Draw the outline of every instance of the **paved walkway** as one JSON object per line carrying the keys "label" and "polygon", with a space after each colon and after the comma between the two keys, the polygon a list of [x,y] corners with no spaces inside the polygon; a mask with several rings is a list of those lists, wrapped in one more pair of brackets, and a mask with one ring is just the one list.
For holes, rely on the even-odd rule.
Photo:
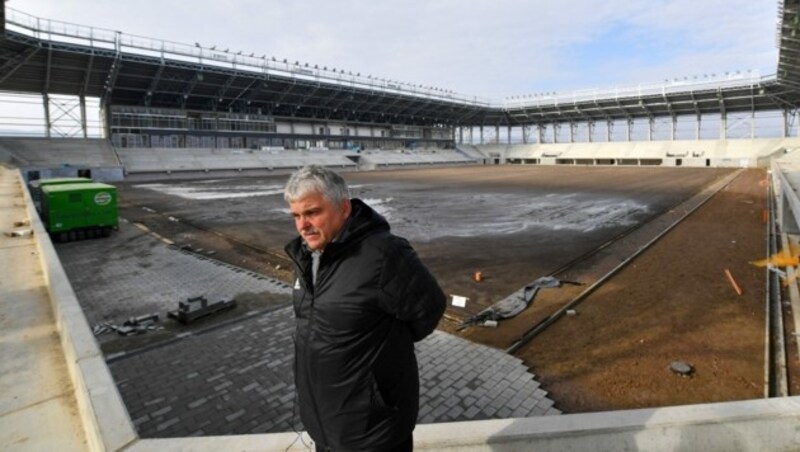
{"label": "paved walkway", "polygon": [[[292,372],[294,322],[291,308],[284,303],[257,314],[231,319],[208,330],[178,335],[161,345],[153,345],[134,353],[116,354],[109,359],[109,367],[141,437],[177,437],[181,436],[284,432],[302,428],[294,411],[294,392]],[[89,317],[103,318],[102,307],[134,313],[146,299],[150,308],[164,309],[183,297],[197,294],[197,290],[222,290],[220,281],[236,279],[235,287],[288,294],[289,288],[285,285],[219,262],[172,248],[124,222],[118,234],[101,241],[79,242],[58,248],[61,259],[82,305],[91,307]],[[547,415],[560,413],[520,360],[504,353],[445,333],[438,332],[416,346],[422,375],[420,423]],[[162,280],[166,274],[169,280],[167,292]],[[165,291],[169,296],[156,303]],[[198,273],[206,276],[200,280],[195,278]]]}
{"label": "paved walkway", "polygon": [[0,450],[29,451],[82,451],[88,449],[63,351],[54,319],[37,249],[32,236],[10,237],[6,232],[28,228],[14,226],[15,222],[28,220],[22,189],[16,171],[0,167],[0,264],[0,339],[0,435]]}

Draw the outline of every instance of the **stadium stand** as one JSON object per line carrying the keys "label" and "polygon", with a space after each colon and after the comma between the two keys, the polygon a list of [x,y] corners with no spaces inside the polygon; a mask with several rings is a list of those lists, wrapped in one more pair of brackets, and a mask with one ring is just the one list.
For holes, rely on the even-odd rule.
{"label": "stadium stand", "polygon": [[459,153],[452,150],[439,150],[435,152],[417,152],[400,149],[396,150],[368,151],[361,154],[360,165],[364,168],[372,169],[381,167],[425,166],[430,165],[456,165],[475,164],[476,160]]}
{"label": "stadium stand", "polygon": [[120,165],[108,140],[104,139],[59,139],[37,138],[10,138],[2,137],[0,141],[0,150],[11,155],[17,160],[24,163],[28,166],[40,166],[44,167],[64,165],[86,165],[94,167],[111,167]]}
{"label": "stadium stand", "polygon": [[497,145],[480,145],[478,149],[492,157],[500,156],[503,163],[524,164],[607,165],[650,165],[704,167],[751,167],[762,165],[769,156],[781,154],[784,149],[792,149],[800,146],[800,137],[732,140],[686,140],[670,141],[578,143],[555,143],[507,146]]}
{"label": "stadium stand", "polygon": [[477,146],[469,144],[456,144],[456,150],[464,155],[469,158],[480,161],[487,158],[487,156],[481,152],[481,151]]}
{"label": "stadium stand", "polygon": [[356,163],[347,157],[353,153],[332,151],[328,152],[294,151],[279,150],[275,149],[267,151],[244,149],[214,148],[118,148],[117,152],[128,175],[152,173],[180,173],[223,171],[269,170],[292,170],[310,164],[314,164],[337,168],[356,169]]}
{"label": "stadium stand", "polygon": [[100,181],[116,181],[124,178],[123,169],[109,141],[105,139],[47,138],[19,137],[14,138],[2,137],[0,141],[0,161],[20,168],[26,180],[51,177],[70,177],[81,176],[90,177]]}

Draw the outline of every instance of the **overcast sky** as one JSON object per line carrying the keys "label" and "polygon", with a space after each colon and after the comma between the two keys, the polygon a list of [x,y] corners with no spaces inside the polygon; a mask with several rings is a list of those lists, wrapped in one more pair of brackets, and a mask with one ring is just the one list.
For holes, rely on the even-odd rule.
{"label": "overcast sky", "polygon": [[555,91],[563,94],[582,89],[629,86],[671,78],[752,69],[766,75],[775,73],[777,60],[776,33],[778,0],[564,0],[560,1],[486,0],[417,0],[395,1],[365,0],[158,0],[9,0],[6,6],[40,17],[116,30],[135,35],[234,50],[337,68],[405,82],[433,86],[500,101],[506,96]]}

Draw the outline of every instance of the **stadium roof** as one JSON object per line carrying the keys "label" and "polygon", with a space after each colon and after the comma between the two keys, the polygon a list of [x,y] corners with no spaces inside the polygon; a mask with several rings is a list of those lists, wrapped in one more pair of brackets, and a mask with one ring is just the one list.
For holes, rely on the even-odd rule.
{"label": "stadium roof", "polygon": [[661,84],[618,90],[578,92],[563,96],[513,98],[501,104],[444,90],[419,86],[287,61],[276,61],[257,56],[127,35],[115,31],[37,18],[9,8],[2,11],[4,32],[0,40],[0,90],[29,93],[97,96],[112,105],[141,106],[209,111],[254,112],[276,116],[332,121],[435,126],[514,125],[593,120],[597,121],[729,112],[794,109],[800,104],[800,37],[794,37],[800,24],[800,0],[782,0],[779,5],[779,59],[776,77],[764,77],[751,73],[727,74],[712,80],[668,80]]}

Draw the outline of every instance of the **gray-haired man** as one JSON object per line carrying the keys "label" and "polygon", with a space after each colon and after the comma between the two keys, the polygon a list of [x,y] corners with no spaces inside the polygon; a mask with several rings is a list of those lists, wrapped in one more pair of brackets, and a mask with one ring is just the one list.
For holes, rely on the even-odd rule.
{"label": "gray-haired man", "polygon": [[296,280],[293,297],[296,318],[295,351],[295,379],[301,419],[320,451],[388,451],[413,450],[412,434],[418,413],[419,379],[413,343],[433,332],[445,309],[445,296],[432,275],[421,262],[407,241],[390,233],[390,227],[384,218],[359,199],[350,199],[346,183],[338,174],[318,166],[307,166],[293,174],[286,185],[285,195],[300,235],[285,247],[295,264]]}

